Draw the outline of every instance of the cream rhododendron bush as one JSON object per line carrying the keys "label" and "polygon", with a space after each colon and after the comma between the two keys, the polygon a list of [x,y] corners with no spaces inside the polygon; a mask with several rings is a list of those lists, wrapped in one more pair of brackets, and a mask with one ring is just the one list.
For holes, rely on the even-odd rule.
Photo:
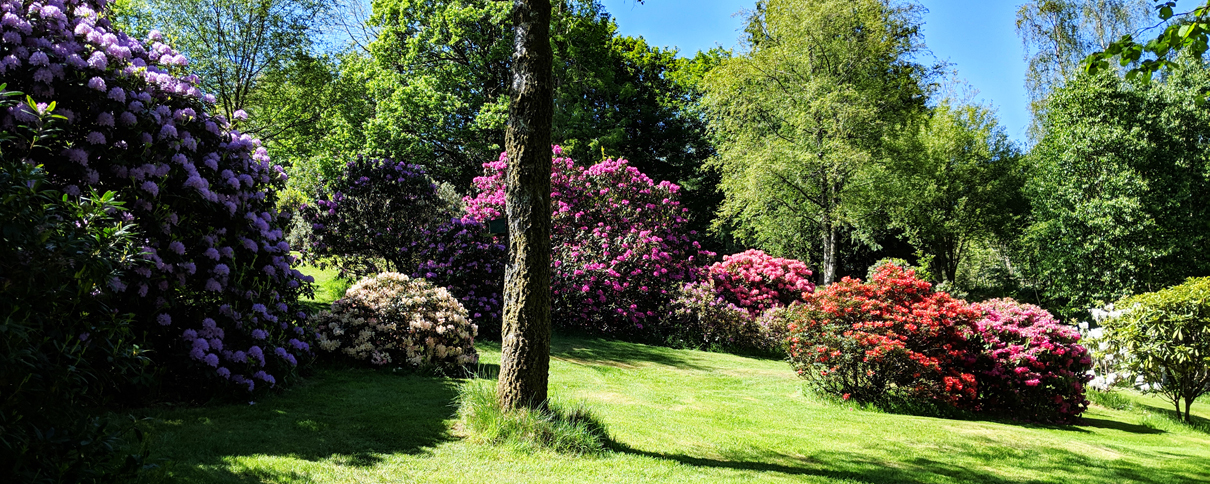
{"label": "cream rhododendron bush", "polygon": [[479,361],[473,344],[479,328],[468,319],[467,311],[447,289],[435,286],[420,278],[412,278],[400,273],[386,272],[360,280],[346,292],[345,297],[334,302],[330,311],[321,311],[314,318],[319,349],[376,365],[406,365],[418,368],[434,367],[445,370],[460,370]]}

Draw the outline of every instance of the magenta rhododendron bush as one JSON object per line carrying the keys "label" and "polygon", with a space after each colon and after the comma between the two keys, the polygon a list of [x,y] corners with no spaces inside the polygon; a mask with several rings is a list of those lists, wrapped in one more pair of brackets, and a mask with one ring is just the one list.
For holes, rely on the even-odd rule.
{"label": "magenta rhododendron bush", "polygon": [[[67,117],[59,136],[67,145],[28,161],[44,165],[50,182],[72,195],[91,188],[116,191],[141,233],[144,263],[107,282],[117,311],[133,313],[137,332],[146,335],[152,359],[164,375],[210,377],[205,379],[166,378],[165,387],[195,390],[226,384],[246,390],[274,386],[310,354],[296,302],[305,277],[291,267],[290,246],[283,240],[282,221],[274,209],[276,188],[284,182],[282,168],[272,165],[259,141],[234,129],[225,118],[208,114],[214,100],[199,90],[197,76],[183,75],[186,58],[168,47],[156,31],[143,42],[116,30],[99,14],[104,0],[48,0],[40,2],[8,0],[0,4],[0,75],[10,90],[23,91],[40,104],[57,103],[54,113]],[[30,108],[18,106],[0,113],[0,126],[7,130],[33,116]]]}
{"label": "magenta rhododendron bush", "polygon": [[741,253],[724,256],[722,261],[709,265],[707,272],[719,294],[727,301],[747,311],[754,319],[770,308],[786,306],[795,301],[801,301],[805,293],[814,292],[815,286],[808,278],[813,274],[804,263],[798,260],[772,257],[759,250],[752,249]]}
{"label": "magenta rhododendron bush", "polygon": [[[691,237],[696,233],[685,230],[687,211],[676,198],[680,187],[667,181],[655,182],[623,160],[606,160],[589,167],[577,166],[571,159],[560,156],[561,150],[555,146],[552,162],[552,320],[555,324],[593,332],[627,336],[651,337],[660,334],[659,325],[669,320],[672,300],[681,286],[700,277],[700,265],[715,254],[701,248]],[[475,179],[478,194],[466,198],[468,218],[481,221],[504,216],[504,170],[508,161],[503,153],[498,161],[484,164],[486,175]]]}
{"label": "magenta rhododendron bush", "polygon": [[1085,386],[1091,379],[1090,371],[1092,362],[1087,350],[1078,343],[1080,336],[1075,327],[1061,324],[1047,311],[1037,306],[1019,303],[1010,299],[996,299],[973,305],[984,316],[976,324],[985,346],[983,357],[986,368],[979,372],[981,404],[985,410],[1002,412],[1018,418],[1048,422],[1070,423],[1085,410],[1089,402],[1085,398]]}

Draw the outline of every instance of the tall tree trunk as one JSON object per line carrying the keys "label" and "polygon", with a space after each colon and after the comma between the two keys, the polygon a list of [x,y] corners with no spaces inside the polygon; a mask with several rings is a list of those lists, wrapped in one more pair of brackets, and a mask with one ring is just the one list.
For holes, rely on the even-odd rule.
{"label": "tall tree trunk", "polygon": [[836,245],[837,229],[830,210],[825,210],[821,215],[822,257],[821,280],[820,278],[821,285],[825,286],[830,284],[834,281],[836,270]]}
{"label": "tall tree trunk", "polygon": [[550,239],[551,219],[550,204],[552,100],[552,53],[549,37],[551,6],[549,0],[514,0],[515,49],[512,66],[512,95],[505,141],[509,164],[506,174],[506,209],[509,226],[509,259],[505,275],[502,356],[498,385],[500,404],[504,409],[537,408],[546,406],[550,347]]}

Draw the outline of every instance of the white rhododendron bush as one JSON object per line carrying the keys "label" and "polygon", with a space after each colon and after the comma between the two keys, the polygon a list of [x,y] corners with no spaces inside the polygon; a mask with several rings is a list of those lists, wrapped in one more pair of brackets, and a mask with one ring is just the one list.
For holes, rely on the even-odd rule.
{"label": "white rhododendron bush", "polygon": [[479,328],[468,319],[467,311],[447,289],[434,286],[426,280],[392,272],[386,272],[360,280],[346,292],[345,297],[333,303],[330,311],[322,311],[313,318],[318,347],[322,350],[379,366],[390,365],[459,370],[479,362],[473,344]]}

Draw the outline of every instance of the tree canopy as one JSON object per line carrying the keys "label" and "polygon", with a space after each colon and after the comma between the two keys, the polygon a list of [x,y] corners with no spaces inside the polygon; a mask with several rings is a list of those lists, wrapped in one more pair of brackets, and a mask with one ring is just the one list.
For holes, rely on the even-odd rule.
{"label": "tree canopy", "polygon": [[919,4],[893,4],[876,0],[845,1],[825,0],[775,0],[760,4],[749,20],[748,52],[726,59],[707,76],[705,101],[710,113],[710,126],[719,157],[710,163],[722,173],[721,189],[726,194],[715,228],[732,226],[737,237],[775,254],[809,260],[820,265],[820,283],[830,283],[836,274],[838,238],[847,227],[860,234],[869,228],[862,215],[862,192],[876,189],[871,169],[885,161],[885,139],[924,109],[925,83],[931,69],[914,61],[914,55],[922,52]]}

